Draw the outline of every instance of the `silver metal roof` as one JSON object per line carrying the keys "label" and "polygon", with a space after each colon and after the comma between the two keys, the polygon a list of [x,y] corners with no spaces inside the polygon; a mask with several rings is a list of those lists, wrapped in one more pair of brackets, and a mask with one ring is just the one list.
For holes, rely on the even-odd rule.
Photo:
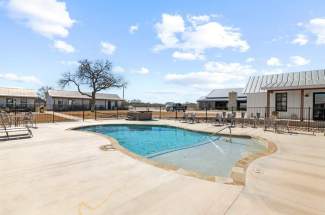
{"label": "silver metal roof", "polygon": [[217,98],[224,97],[228,98],[230,92],[237,92],[237,97],[246,97],[246,95],[242,94],[243,88],[227,88],[225,89],[215,89],[210,92],[206,97],[207,98]]}
{"label": "silver metal roof", "polygon": [[273,74],[269,75],[253,76],[250,77],[245,88],[244,88],[243,94],[267,92],[265,90],[276,90],[297,89],[320,88],[325,88],[325,70],[312,70],[314,71],[293,72],[289,73]]}
{"label": "silver metal roof", "polygon": [[[203,97],[205,98],[200,98],[200,99],[196,101],[201,102],[205,102],[214,101],[212,102],[216,101],[220,102],[222,101],[226,102],[230,100],[229,99],[227,96],[227,98],[221,97],[223,98],[209,98]],[[238,98],[237,96],[237,101],[246,101],[247,99],[247,97],[240,97]]]}
{"label": "silver metal roof", "polygon": [[[49,90],[48,92],[49,96],[57,98],[67,98],[84,99],[90,99],[88,96],[80,94],[78,91],[74,91],[56,90]],[[101,100],[123,100],[116,94],[98,93],[96,95],[96,99]],[[89,93],[88,93],[89,95],[91,94]]]}
{"label": "silver metal roof", "polygon": [[227,88],[225,89],[215,89],[210,92],[207,96],[200,97],[197,101],[202,101],[200,102],[209,101],[228,101],[228,97],[230,92],[237,92],[237,100],[246,100],[246,95],[242,93],[243,89],[244,88]]}
{"label": "silver metal roof", "polygon": [[33,98],[37,98],[37,92],[34,90],[29,89],[15,88],[8,88],[0,87],[0,96],[3,97],[22,97]]}

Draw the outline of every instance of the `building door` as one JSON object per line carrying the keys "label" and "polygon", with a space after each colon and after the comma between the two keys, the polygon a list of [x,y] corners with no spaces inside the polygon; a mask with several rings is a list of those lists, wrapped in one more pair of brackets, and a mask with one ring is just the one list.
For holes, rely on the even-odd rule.
{"label": "building door", "polygon": [[111,109],[111,102],[107,100],[107,109]]}
{"label": "building door", "polygon": [[325,120],[325,92],[320,92],[318,93],[314,93],[313,100],[313,119],[316,120]]}

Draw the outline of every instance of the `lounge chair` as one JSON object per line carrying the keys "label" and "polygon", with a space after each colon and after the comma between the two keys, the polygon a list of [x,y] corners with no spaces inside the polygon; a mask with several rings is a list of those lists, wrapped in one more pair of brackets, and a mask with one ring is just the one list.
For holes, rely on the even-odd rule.
{"label": "lounge chair", "polygon": [[1,112],[0,115],[0,119],[2,128],[0,128],[0,134],[4,134],[4,136],[0,136],[0,140],[5,140],[16,139],[32,137],[32,133],[28,126],[19,126],[23,124],[22,123],[17,121],[17,117],[15,120],[15,122],[13,125],[13,120],[11,116],[7,113],[5,112]]}

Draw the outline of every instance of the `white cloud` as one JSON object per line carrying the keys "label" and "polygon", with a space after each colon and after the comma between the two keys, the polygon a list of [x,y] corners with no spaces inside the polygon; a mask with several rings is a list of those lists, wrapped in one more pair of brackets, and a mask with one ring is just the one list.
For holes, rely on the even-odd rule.
{"label": "white cloud", "polygon": [[112,71],[116,73],[124,73],[125,72],[125,68],[124,68],[120,66],[116,66],[114,67],[113,67]]}
{"label": "white cloud", "polygon": [[281,66],[282,65],[280,60],[279,59],[275,57],[272,57],[268,59],[266,63],[268,66]]}
{"label": "white cloud", "polygon": [[301,56],[294,56],[290,57],[290,59],[291,63],[295,66],[302,66],[306,65],[310,63],[310,60],[305,58]]}
{"label": "white cloud", "polygon": [[54,40],[54,46],[53,44],[54,48],[55,48],[62,52],[68,53],[72,53],[75,52],[75,48],[71,45],[67,43],[64,41],[60,40],[56,40],[55,42]]}
{"label": "white cloud", "polygon": [[174,15],[164,14],[162,16],[162,22],[160,23],[156,23],[155,27],[158,35],[158,37],[161,41],[162,44],[156,46],[154,50],[158,51],[165,48],[174,48],[178,45],[177,44],[179,41],[176,35],[176,33],[184,32],[185,30],[185,25],[184,21],[182,17],[178,15]]}
{"label": "white cloud", "polygon": [[65,2],[54,0],[9,0],[6,5],[8,10],[10,14],[13,18],[23,22],[31,29],[36,32],[44,36],[52,38],[57,36],[60,37],[67,37],[69,33],[69,29],[72,27],[75,22],[70,16],[66,6]]}
{"label": "white cloud", "polygon": [[203,71],[187,73],[170,73],[165,76],[165,80],[168,82],[180,85],[192,87],[202,89],[209,89],[227,87],[233,87],[234,85],[239,86],[243,86],[248,76],[253,74],[257,71],[249,65],[243,65],[239,63],[228,63],[211,61],[204,64],[204,68]]}
{"label": "white cloud", "polygon": [[137,25],[131,25],[129,28],[129,33],[132,34],[133,34],[139,30],[139,26]]}
{"label": "white cloud", "polygon": [[297,44],[301,46],[306,45],[308,42],[308,37],[306,35],[302,34],[297,34],[296,36],[292,41],[293,44]]}
{"label": "white cloud", "polygon": [[189,23],[190,22],[192,23],[190,24],[196,25],[206,23],[210,21],[210,16],[206,15],[201,15],[199,16],[188,16]]}
{"label": "white cloud", "polygon": [[134,73],[142,75],[147,75],[151,72],[150,71],[148,68],[144,67],[143,67],[140,69],[135,71]]}
{"label": "white cloud", "polygon": [[200,60],[204,59],[204,57],[201,53],[191,52],[183,52],[175,51],[174,53],[173,51],[172,57],[176,59],[183,60],[193,60],[202,59]]}
{"label": "white cloud", "polygon": [[317,37],[316,44],[323,45],[325,44],[325,18],[314,18],[313,20],[312,18],[306,26],[307,29]]}
{"label": "white cloud", "polygon": [[155,46],[154,51],[160,51],[164,49],[178,49],[179,51],[186,52],[204,53],[205,49],[219,48],[217,49],[233,48],[244,52],[248,50],[249,46],[247,42],[241,38],[241,34],[237,28],[230,27],[221,25],[220,23],[214,21],[210,21],[210,17],[205,15],[201,16],[188,16],[189,24],[186,26],[182,16],[178,15],[163,14],[161,22],[160,22],[155,25],[158,37],[161,43]]}
{"label": "white cloud", "polygon": [[3,74],[0,74],[0,78],[1,80],[10,81],[20,82],[41,85],[42,83],[37,77],[33,76],[19,75],[12,73],[7,73]]}
{"label": "white cloud", "polygon": [[255,58],[251,57],[247,58],[246,61],[245,59],[246,63],[251,63],[255,61]]}
{"label": "white cloud", "polygon": [[107,55],[113,55],[113,54],[116,50],[116,46],[110,43],[106,42],[101,42],[101,49],[102,53],[106,54]]}

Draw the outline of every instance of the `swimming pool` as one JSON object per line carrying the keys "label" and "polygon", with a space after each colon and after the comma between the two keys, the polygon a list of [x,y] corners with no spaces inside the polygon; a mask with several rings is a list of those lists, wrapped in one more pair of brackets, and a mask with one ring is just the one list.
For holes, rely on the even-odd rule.
{"label": "swimming pool", "polygon": [[258,143],[255,139],[243,138],[232,138],[220,136],[214,136],[210,134],[182,129],[168,126],[148,125],[99,125],[95,126],[80,128],[79,130],[91,131],[113,137],[118,141],[121,146],[136,154],[162,163],[179,167],[188,170],[193,171],[210,176],[220,176],[227,177],[231,174],[231,169],[238,160],[253,153],[266,151],[266,147],[262,144]]}

